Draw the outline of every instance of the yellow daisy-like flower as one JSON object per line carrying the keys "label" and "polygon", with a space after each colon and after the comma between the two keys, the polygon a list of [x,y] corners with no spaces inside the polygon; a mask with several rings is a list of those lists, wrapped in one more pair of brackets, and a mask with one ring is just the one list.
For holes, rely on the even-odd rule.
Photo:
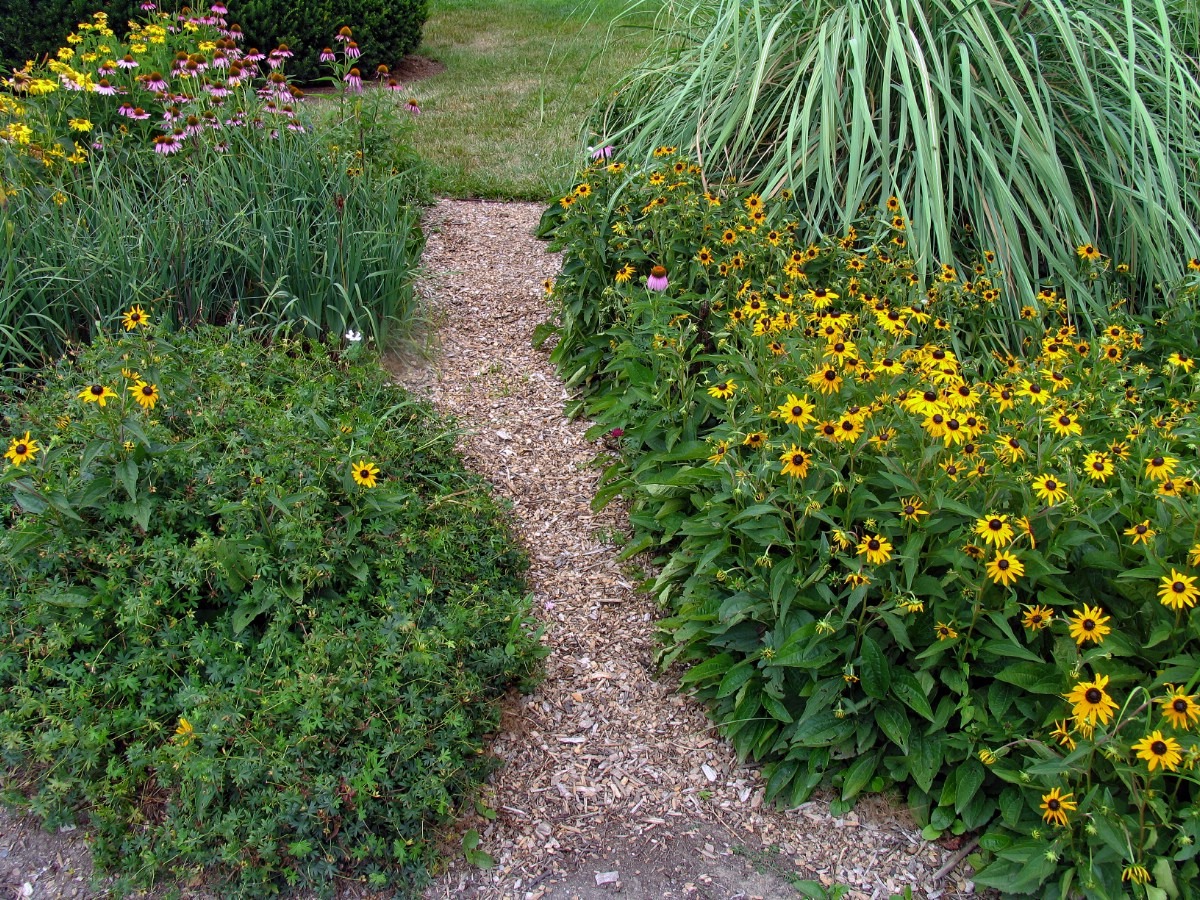
{"label": "yellow daisy-like flower", "polygon": [[1132,544],[1136,546],[1139,542],[1147,546],[1151,539],[1156,535],[1156,531],[1151,527],[1148,519],[1131,526],[1124,531],[1124,535],[1132,538]]}
{"label": "yellow daisy-like flower", "polygon": [[1193,566],[1200,567],[1200,541],[1190,548],[1188,558],[1189,564]]}
{"label": "yellow daisy-like flower", "polygon": [[1044,474],[1036,477],[1033,481],[1033,488],[1038,497],[1046,504],[1051,505],[1061,502],[1067,498],[1068,494],[1061,480],[1052,474]]}
{"label": "yellow daisy-like flower", "polygon": [[1075,435],[1080,435],[1082,431],[1078,416],[1067,413],[1062,413],[1048,417],[1045,421],[1058,436],[1063,437],[1067,437]]}
{"label": "yellow daisy-like flower", "polygon": [[928,516],[931,514],[924,509],[922,500],[916,496],[906,498],[901,501],[900,513],[901,517],[914,522],[918,522],[922,516]]}
{"label": "yellow daisy-like flower", "polygon": [[752,432],[747,434],[742,444],[753,449],[759,449],[766,445],[768,435],[764,432]]}
{"label": "yellow daisy-like flower", "polygon": [[1033,631],[1037,631],[1047,627],[1051,624],[1054,614],[1051,608],[1039,605],[1035,605],[1027,609],[1023,617],[1023,624],[1025,628]]}
{"label": "yellow daisy-like flower", "polygon": [[140,326],[147,326],[149,323],[149,317],[140,306],[136,305],[122,315],[121,323],[127,331],[131,331]]}
{"label": "yellow daisy-like flower", "polygon": [[782,474],[800,478],[806,477],[811,456],[797,445],[794,444],[781,455],[780,460],[783,464]]}
{"label": "yellow daisy-like flower", "polygon": [[729,449],[729,445],[727,441],[722,440],[717,442],[713,454],[708,457],[708,461],[714,464],[718,464],[723,461]]}
{"label": "yellow daisy-like flower", "polygon": [[1195,360],[1185,354],[1178,352],[1174,352],[1167,359],[1168,364],[1174,367],[1183,369],[1186,372],[1190,372],[1195,364]]}
{"label": "yellow daisy-like flower", "polygon": [[1163,481],[1169,480],[1174,473],[1178,460],[1168,456],[1156,456],[1146,460],[1146,477],[1152,480]]}
{"label": "yellow daisy-like flower", "polygon": [[1131,746],[1136,753],[1137,757],[1146,761],[1150,772],[1154,771],[1157,766],[1169,771],[1175,771],[1182,758],[1181,745],[1173,738],[1163,736],[1160,730],[1156,730]]}
{"label": "yellow daisy-like flower", "polygon": [[354,464],[352,470],[352,476],[354,481],[359,485],[363,487],[372,488],[377,485],[377,479],[380,473],[379,468],[372,462],[365,460],[361,460]]}
{"label": "yellow daisy-like flower", "polygon": [[802,428],[806,425],[815,421],[815,404],[810,401],[806,394],[802,399],[793,394],[788,394],[784,403],[777,407],[776,415],[784,421]]}
{"label": "yellow daisy-like flower", "polygon": [[1200,721],[1200,706],[1195,695],[1186,695],[1185,688],[1166,685],[1171,691],[1166,697],[1158,701],[1162,707],[1162,715],[1176,728],[1183,730],[1189,730],[1192,723]]}
{"label": "yellow daisy-like flower", "polygon": [[624,284],[630,282],[637,270],[630,264],[626,264],[615,274],[614,279],[617,283]]}
{"label": "yellow daisy-like flower", "polygon": [[1040,807],[1043,811],[1043,818],[1046,823],[1066,827],[1068,823],[1068,813],[1074,811],[1078,806],[1073,800],[1073,792],[1062,794],[1060,788],[1054,788],[1048,793],[1043,795]]}
{"label": "yellow daisy-like flower", "polygon": [[1076,250],[1077,255],[1083,260],[1093,262],[1101,258],[1101,253],[1093,244],[1085,244],[1077,247]]}
{"label": "yellow daisy-like flower", "polygon": [[858,544],[856,548],[857,555],[866,557],[869,563],[878,565],[888,562],[892,557],[893,546],[885,537],[878,535],[866,535]]}
{"label": "yellow daisy-like flower", "polygon": [[737,389],[736,383],[732,379],[718,383],[709,387],[707,393],[714,398],[723,399],[728,399],[732,397]]}
{"label": "yellow daisy-like flower", "polygon": [[1147,869],[1143,866],[1139,864],[1131,864],[1123,868],[1122,873],[1122,881],[1143,885],[1148,884],[1150,879],[1150,875]]}
{"label": "yellow daisy-like flower", "polygon": [[1090,452],[1083,460],[1084,472],[1091,480],[1104,482],[1114,473],[1114,466],[1111,459],[1107,454],[1100,452]]}
{"label": "yellow daisy-like flower", "polygon": [[35,440],[32,439],[28,430],[22,438],[12,437],[10,447],[3,457],[11,460],[12,465],[19,466],[25,462],[30,461],[41,449]]}
{"label": "yellow daisy-like flower", "polygon": [[1067,719],[1059,721],[1055,720],[1055,727],[1051,732],[1051,737],[1055,738],[1060,745],[1066,747],[1068,752],[1076,750],[1076,743],[1072,735],[1072,730]]}
{"label": "yellow daisy-like flower", "polygon": [[1175,610],[1181,610],[1185,607],[1190,608],[1194,607],[1200,595],[1200,590],[1196,585],[1196,576],[1190,576],[1177,572],[1173,567],[1170,574],[1161,578],[1158,595],[1163,604]]}
{"label": "yellow daisy-like flower", "polygon": [[1002,550],[997,556],[987,563],[986,572],[993,582],[1007,587],[1025,573],[1024,566],[1017,555]]}
{"label": "yellow daisy-like flower", "polygon": [[808,376],[806,381],[823,395],[830,395],[838,392],[842,385],[842,379],[840,373],[834,368],[824,368]]}
{"label": "yellow daisy-like flower", "polygon": [[128,389],[133,395],[136,401],[145,409],[153,409],[160,398],[156,385],[139,380],[136,384]]}
{"label": "yellow daisy-like flower", "polygon": [[1079,683],[1067,694],[1063,695],[1073,706],[1072,714],[1077,724],[1084,724],[1092,726],[1096,724],[1107,724],[1113,717],[1113,713],[1119,708],[1105,690],[1110,677],[1098,674],[1093,682],[1084,681]]}
{"label": "yellow daisy-like flower", "polygon": [[194,728],[186,718],[180,717],[178,726],[174,733],[180,740],[181,746],[188,746],[195,737]]}
{"label": "yellow daisy-like flower", "polygon": [[1105,616],[1102,608],[1085,605],[1082,611],[1076,610],[1072,611],[1070,622],[1069,634],[1080,646],[1089,641],[1100,644],[1111,629],[1106,623],[1110,620],[1112,616]]}
{"label": "yellow daisy-like flower", "polygon": [[958,634],[951,624],[947,623],[937,622],[934,629],[937,640],[942,641],[958,638]]}
{"label": "yellow daisy-like flower", "polygon": [[1014,531],[1008,523],[1008,516],[994,514],[983,518],[977,519],[974,528],[974,533],[983,539],[985,543],[997,548],[1005,546],[1011,542],[1014,536]]}
{"label": "yellow daisy-like flower", "polygon": [[107,398],[114,398],[118,396],[115,392],[108,387],[104,385],[96,383],[89,386],[79,393],[77,396],[86,402],[96,402],[102,407],[106,406]]}

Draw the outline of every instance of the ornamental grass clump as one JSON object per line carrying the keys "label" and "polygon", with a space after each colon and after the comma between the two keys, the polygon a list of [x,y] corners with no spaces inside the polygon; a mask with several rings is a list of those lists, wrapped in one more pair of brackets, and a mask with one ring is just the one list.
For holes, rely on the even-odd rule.
{"label": "ornamental grass clump", "polygon": [[1085,334],[1106,318],[1103,300],[1075,270],[1074,247],[1088,242],[1138,266],[1138,304],[1151,315],[1165,308],[1155,284],[1180,278],[1183,258],[1200,244],[1200,81],[1195,64],[1196,4],[1141,0],[1112,4],[1054,0],[1007,3],[958,0],[687,0],[663,5],[659,44],[644,64],[627,75],[593,122],[595,132],[626,150],[626,158],[644,160],[661,143],[695,149],[713,178],[733,177],[767,197],[792,189],[803,203],[802,239],[849,227],[863,205],[873,210],[889,196],[901,197],[918,272],[925,275],[938,260],[963,266],[986,248],[995,252],[1007,291],[992,313],[1007,320],[1000,334],[1008,343],[1019,335],[1017,298],[1048,276],[1066,294]]}
{"label": "ornamental grass clump", "polygon": [[483,737],[497,725],[499,694],[532,676],[541,655],[522,579],[525,563],[500,506],[458,460],[452,428],[392,384],[362,342],[269,337],[269,332],[205,327],[164,336],[154,308],[128,310],[135,327],[66,357],[44,373],[44,383],[2,400],[0,423],[8,450],[0,464],[0,693],[0,760],[5,802],[24,806],[52,827],[86,822],[96,859],[129,887],[167,878],[202,879],[222,897],[270,897],[291,886],[330,894],[338,881],[413,890],[426,880],[450,821],[490,768]]}
{"label": "ornamental grass clump", "polygon": [[[303,110],[304,93],[287,77],[288,49],[265,52],[244,46],[239,32],[222,17],[151,12],[121,40],[101,13],[79,25],[52,59],[17,70],[0,87],[0,306],[0,363],[38,364],[91,335],[93,327],[133,303],[154,304],[162,321],[175,326],[209,322],[264,323],[313,336],[355,328],[379,343],[405,336],[413,316],[412,278],[423,243],[416,204],[423,194],[419,167],[404,138],[411,118],[395,91],[376,91],[344,100],[335,119],[317,129]],[[348,67],[347,46],[335,40],[330,62],[336,73]]]}
{"label": "ornamental grass clump", "polygon": [[[1070,247],[1078,278],[1093,281],[1108,311],[1094,336],[1082,335],[1052,279],[1010,299],[1019,309],[1017,352],[971,355],[963,335],[984,333],[1006,288],[991,247],[966,264],[938,263],[924,280],[911,253],[904,199],[889,196],[842,231],[810,241],[802,237],[802,203],[717,188],[694,161],[663,145],[646,166],[598,159],[545,216],[545,229],[567,253],[539,340],[558,339],[551,357],[581,396],[572,408],[595,419],[593,434],[620,434],[595,504],[625,493],[637,534],[625,552],[658,549],[663,568],[647,587],[668,607],[661,661],[688,663],[683,681],[700,696],[740,755],[762,761],[768,798],[795,806],[823,783],[837,789],[843,810],[864,790],[898,789],[932,838],[981,830],[975,882],[1015,893],[1120,897],[1130,881],[1168,894],[1198,882],[1200,709],[1200,469],[1197,463],[1200,258],[1181,260],[1182,279],[1162,287],[1170,302],[1157,320],[1132,314],[1134,265],[1103,266],[1081,234]],[[671,273],[666,290],[653,291],[644,278],[657,265]]]}

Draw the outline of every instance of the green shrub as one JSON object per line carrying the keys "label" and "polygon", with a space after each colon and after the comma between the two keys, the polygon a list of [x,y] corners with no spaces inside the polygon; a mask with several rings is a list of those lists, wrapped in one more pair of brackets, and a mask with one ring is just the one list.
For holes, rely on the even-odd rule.
{"label": "green shrub", "polygon": [[285,42],[296,55],[288,67],[302,83],[314,81],[323,75],[317,61],[322,48],[335,47],[334,37],[343,26],[349,26],[362,53],[360,61],[366,71],[373,72],[378,64],[393,66],[419,46],[423,27],[428,14],[428,0],[324,0],[318,3],[305,3],[294,0],[242,0],[234,11],[247,36],[247,45],[266,50]]}
{"label": "green shrub", "polygon": [[1044,278],[1071,290],[1074,316],[1085,330],[1106,319],[1103,303],[1076,280],[1074,247],[1094,244],[1108,257],[1137,264],[1133,301],[1151,316],[1164,307],[1155,285],[1181,277],[1183,257],[1200,245],[1200,85],[1195,64],[1196,5],[1145,0],[1114,4],[1045,0],[1011,4],[957,0],[690,0],[666,6],[660,48],[643,67],[627,76],[593,127],[633,159],[646,159],[658,144],[695,148],[714,177],[734,176],[769,198],[790,187],[804,205],[803,238],[848,227],[862,207],[877,208],[889,194],[902,198],[914,257],[923,275],[939,260],[965,266],[986,248],[996,252],[1004,294],[993,308],[1008,346],[1022,333],[1017,324],[1020,308]]}
{"label": "green shrub", "polygon": [[740,755],[764,761],[767,797],[791,807],[825,781],[839,791],[843,810],[864,790],[900,789],[932,840],[945,832],[983,831],[975,883],[1047,897],[1196,896],[1200,809],[1195,764],[1200,758],[1200,485],[1197,480],[1200,257],[1190,259],[1182,284],[1165,286],[1168,312],[1157,323],[1128,314],[1126,277],[1079,253],[1075,278],[1096,283],[1113,308],[1094,341],[1079,336],[1062,297],[1047,283],[1017,321],[1025,351],[1018,357],[960,355],[957,336],[989,327],[999,272],[986,251],[969,272],[942,267],[930,285],[917,276],[903,217],[864,215],[849,230],[809,243],[801,238],[804,204],[707,191],[698,165],[666,149],[646,168],[600,163],[546,216],[546,227],[567,254],[554,290],[556,317],[537,337],[558,339],[551,358],[583,396],[576,407],[619,438],[623,458],[611,461],[595,503],[626,493],[637,534],[626,553],[658,548],[663,566],[651,589],[669,608],[662,662],[689,662],[683,681],[697,692]]}
{"label": "green shrub", "polygon": [[0,5],[0,72],[7,76],[10,70],[20,68],[29,60],[38,60],[54,53],[60,45],[65,35],[80,22],[89,21],[95,12],[103,12],[115,23],[122,23],[140,16],[140,0],[4,0]]}
{"label": "green shrub", "polygon": [[[280,76],[277,84],[247,67],[237,81],[238,49],[209,25],[172,34],[159,16],[134,26],[128,42],[118,42],[103,18],[81,25],[59,60],[18,74],[9,92],[0,93],[0,342],[0,363],[34,363],[90,336],[94,326],[132,303],[155,304],[158,319],[176,324],[262,322],[315,335],[355,328],[381,343],[406,333],[412,316],[413,276],[423,244],[415,202],[424,196],[420,170],[404,136],[412,117],[401,108],[405,97],[392,91],[346,94],[334,120],[317,130],[300,107],[302,93]],[[171,73],[178,52],[212,64],[200,78]],[[98,84],[104,78],[125,93],[114,96],[67,89],[65,84]],[[105,59],[128,55],[138,68],[101,72]],[[153,90],[147,77],[162,74],[170,93]],[[168,115],[177,127],[165,134],[161,124]],[[219,53],[230,63],[223,70],[215,65]]]}
{"label": "green shrub", "polygon": [[203,328],[162,338],[130,309],[131,333],[97,342],[45,373],[45,385],[2,407],[4,433],[13,437],[0,481],[0,612],[6,624],[0,639],[0,748],[6,800],[25,804],[52,826],[80,817],[89,823],[98,861],[121,869],[129,883],[201,871],[228,896],[265,896],[288,884],[330,892],[336,877],[412,888],[424,880],[444,827],[489,767],[482,737],[497,725],[499,693],[530,676],[540,655],[521,576],[526,565],[499,506],[457,460],[453,429],[388,381],[374,357],[359,358],[362,345],[288,338],[270,344],[248,331]]}

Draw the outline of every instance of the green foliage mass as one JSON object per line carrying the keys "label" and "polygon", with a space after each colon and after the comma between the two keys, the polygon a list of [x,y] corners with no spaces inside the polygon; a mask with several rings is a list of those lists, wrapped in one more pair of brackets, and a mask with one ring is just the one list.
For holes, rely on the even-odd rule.
{"label": "green foliage mass", "polygon": [[946,267],[924,282],[906,245],[905,223],[884,208],[812,243],[801,238],[804,203],[720,190],[684,155],[664,150],[646,166],[601,160],[545,215],[545,229],[566,255],[554,289],[555,315],[537,337],[557,340],[551,357],[582,397],[573,406],[620,446],[594,502],[625,494],[636,534],[625,552],[658,551],[662,569],[647,586],[665,606],[663,663],[689,663],[683,682],[697,692],[740,755],[762,761],[768,798],[793,807],[823,783],[837,789],[842,810],[865,790],[898,789],[933,839],[946,832],[982,831],[975,881],[1007,892],[1048,897],[1198,896],[1200,723],[1200,372],[1194,355],[1200,338],[1200,258],[1191,258],[1187,278],[1164,286],[1171,311],[1156,322],[1128,312],[1129,276],[1098,259],[1077,259],[1075,274],[1112,307],[1094,341],[1077,334],[1064,297],[1049,283],[1024,304],[1019,357],[958,352],[991,325],[999,272],[986,254],[960,273]]}
{"label": "green foliage mass", "polygon": [[[36,364],[91,336],[95,326],[135,302],[154,309],[157,320],[178,324],[265,323],[312,336],[354,328],[381,344],[404,335],[413,317],[413,277],[424,242],[416,203],[424,197],[420,166],[405,139],[412,117],[401,109],[402,95],[388,91],[344,95],[318,128],[302,108],[302,93],[284,79],[276,85],[261,74],[234,83],[235,60],[217,84],[229,92],[220,105],[191,78],[172,72],[177,52],[206,59],[233,49],[211,24],[171,33],[157,14],[148,14],[123,42],[100,20],[79,26],[70,62],[31,69],[0,92],[0,363]],[[122,92],[114,96],[65,88],[60,78],[98,84],[103,61],[128,54],[139,66],[108,75]],[[171,93],[152,90],[138,78],[159,72]],[[135,106],[144,113],[137,120],[120,111]],[[162,130],[164,120],[175,124],[174,135]],[[340,54],[343,71],[352,62]],[[163,154],[164,139],[175,149]]]}
{"label": "green foliage mass", "polygon": [[[311,82],[322,75],[317,59],[323,48],[333,46],[334,37],[342,26],[350,26],[370,72],[379,64],[394,65],[420,45],[422,30],[428,14],[428,0],[314,0],[310,3],[287,0],[231,0],[225,19],[242,27],[247,48],[254,46],[266,53],[284,42],[295,55],[289,69],[300,81]],[[140,0],[0,0],[0,70],[12,69],[55,52],[68,32],[97,12],[107,13],[115,31],[122,32],[124,22],[143,17]],[[202,2],[191,5],[197,15],[206,10],[210,4]],[[159,3],[160,8],[171,13],[176,4]]]}
{"label": "green foliage mass", "polygon": [[[115,339],[104,337],[45,372],[45,385],[9,395],[2,408],[4,432],[32,454],[5,459],[0,504],[0,692],[0,763],[8,801],[25,805],[52,826],[80,818],[89,824],[98,862],[121,869],[128,884],[201,871],[228,896],[265,896],[292,884],[330,893],[335,877],[412,889],[426,879],[441,830],[489,768],[483,737],[498,724],[498,695],[532,676],[541,654],[523,586],[524,561],[501,509],[480,479],[462,470],[450,426],[392,384],[361,344],[264,338],[261,332],[199,328],[167,337],[141,326]],[[79,398],[103,394],[105,405]]]}
{"label": "green foliage mass", "polygon": [[[733,177],[769,197],[790,187],[805,207],[804,239],[848,226],[864,204],[873,210],[890,194],[901,197],[917,268],[927,274],[943,261],[963,266],[987,247],[996,253],[1008,290],[993,312],[1005,319],[1008,346],[1021,334],[1015,323],[1021,303],[1044,277],[1066,286],[1075,279],[1074,247],[1091,243],[1109,256],[1138,264],[1137,300],[1151,315],[1162,308],[1155,284],[1181,277],[1185,256],[1200,243],[1200,85],[1196,65],[1197,4],[1142,0],[1112,4],[1058,0],[1005,3],[962,0],[686,0],[665,7],[659,46],[644,65],[627,76],[592,127],[634,159],[646,159],[657,145],[682,146],[698,154],[713,177]],[[1084,327],[1103,320],[1105,311],[1080,293],[1075,311]]]}

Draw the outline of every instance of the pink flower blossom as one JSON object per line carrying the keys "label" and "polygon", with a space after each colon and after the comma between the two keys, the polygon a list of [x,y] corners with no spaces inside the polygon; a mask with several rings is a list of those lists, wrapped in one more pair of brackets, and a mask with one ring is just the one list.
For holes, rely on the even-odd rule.
{"label": "pink flower blossom", "polygon": [[142,82],[144,89],[154,92],[162,91],[166,91],[168,87],[167,83],[158,71],[154,71]]}
{"label": "pink flower blossom", "polygon": [[388,89],[392,91],[399,92],[403,90],[403,86],[393,77],[390,77],[387,82]]}
{"label": "pink flower blossom", "polygon": [[140,9],[144,11],[153,11],[157,8],[155,3],[146,0],[140,4]]}
{"label": "pink flower blossom", "polygon": [[656,265],[651,269],[651,273],[647,280],[647,288],[652,291],[662,292],[666,290],[668,286],[667,270],[662,265]]}
{"label": "pink flower blossom", "polygon": [[154,152],[165,155],[169,155],[177,152],[182,148],[182,144],[172,135],[160,135],[154,139]]}
{"label": "pink flower blossom", "polygon": [[319,61],[326,63],[335,61],[335,56],[331,48],[324,48],[319,57]]}
{"label": "pink flower blossom", "polygon": [[592,152],[591,158],[595,160],[610,158],[614,152],[614,148],[610,145],[606,145],[604,146],[595,148]]}
{"label": "pink flower blossom", "polygon": [[417,100],[414,98],[410,98],[405,105],[405,109],[414,115],[419,115],[421,112]]}
{"label": "pink flower blossom", "polygon": [[351,59],[356,59],[361,56],[361,52],[356,42],[350,41],[345,47],[346,56]]}
{"label": "pink flower blossom", "polygon": [[138,67],[139,63],[130,55],[126,54],[122,59],[117,61],[117,66],[124,69],[130,70]]}
{"label": "pink flower blossom", "polygon": [[95,92],[104,96],[114,96],[118,93],[116,87],[110,84],[107,79],[103,78],[93,86]]}
{"label": "pink flower blossom", "polygon": [[356,67],[350,69],[348,73],[344,76],[344,80],[348,85],[349,89],[354,92],[361,92],[363,88],[360,70]]}

